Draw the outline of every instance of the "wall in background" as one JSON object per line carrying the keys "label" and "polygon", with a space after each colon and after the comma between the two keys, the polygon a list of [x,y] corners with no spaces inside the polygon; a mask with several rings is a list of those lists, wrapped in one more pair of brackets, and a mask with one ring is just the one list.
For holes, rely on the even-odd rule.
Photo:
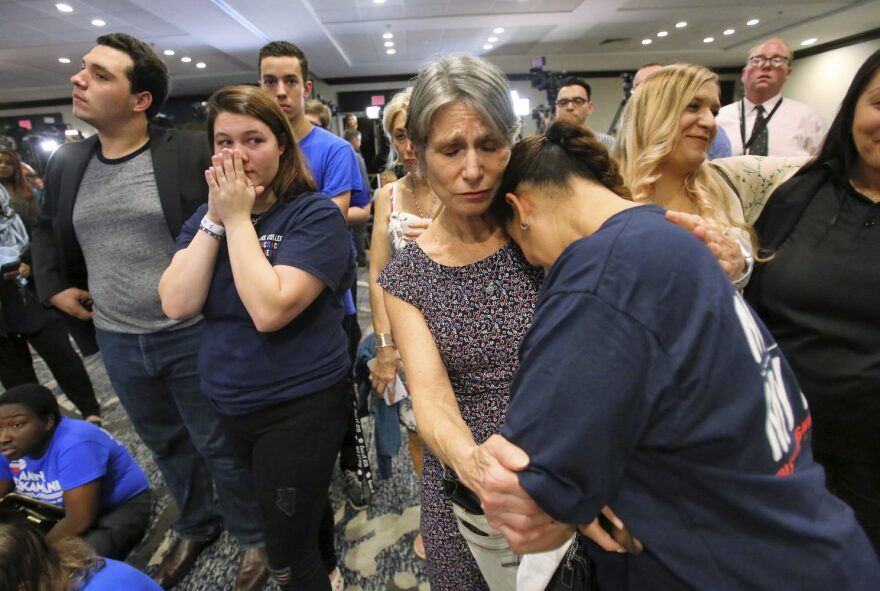
{"label": "wall in background", "polygon": [[792,76],[784,87],[784,95],[813,106],[829,125],[836,115],[839,106],[857,70],[872,53],[880,49],[880,38],[795,60]]}

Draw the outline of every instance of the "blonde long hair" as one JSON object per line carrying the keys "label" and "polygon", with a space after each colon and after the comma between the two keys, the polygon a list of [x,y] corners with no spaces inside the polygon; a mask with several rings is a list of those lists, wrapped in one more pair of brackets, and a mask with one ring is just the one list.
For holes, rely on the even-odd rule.
{"label": "blonde long hair", "polygon": [[[625,183],[630,187],[634,202],[655,202],[654,186],[661,175],[660,166],[677,146],[681,116],[702,85],[708,82],[718,83],[718,76],[703,66],[689,64],[675,64],[658,69],[640,85],[625,107],[614,153],[619,162]],[[687,176],[684,187],[686,194],[693,202],[698,215],[713,220],[724,229],[734,226],[746,232],[752,240],[752,245],[757,244],[752,230],[735,219],[729,203],[723,196],[728,189],[720,175],[713,173],[708,161],[704,161]]]}

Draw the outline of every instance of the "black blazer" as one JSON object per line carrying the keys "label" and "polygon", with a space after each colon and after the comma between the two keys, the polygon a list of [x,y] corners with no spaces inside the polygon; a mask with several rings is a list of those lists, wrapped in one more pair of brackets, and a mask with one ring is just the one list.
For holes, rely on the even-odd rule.
{"label": "black blazer", "polygon": [[[88,276],[84,258],[73,227],[72,218],[75,201],[86,168],[99,146],[97,135],[87,139],[62,146],[51,157],[44,176],[45,198],[41,213],[34,227],[32,236],[33,268],[40,300],[45,304],[54,295],[70,287],[88,289]],[[152,159],[162,208],[170,235],[176,239],[184,223],[207,198],[208,189],[203,173],[210,165],[210,152],[205,133],[200,132],[151,128],[150,133]]]}

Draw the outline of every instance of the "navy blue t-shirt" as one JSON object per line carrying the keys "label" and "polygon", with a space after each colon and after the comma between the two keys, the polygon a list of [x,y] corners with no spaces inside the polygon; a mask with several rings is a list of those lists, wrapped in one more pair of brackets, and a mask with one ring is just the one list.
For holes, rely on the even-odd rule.
{"label": "navy blue t-shirt", "polygon": [[825,489],[823,469],[813,460],[810,444],[810,414],[790,367],[763,325],[734,288],[707,247],[696,238],[666,220],[662,208],[643,205],[612,216],[595,234],[569,245],[547,275],[531,328],[520,348],[520,361],[503,435],[530,454],[530,467],[518,477],[522,486],[547,513],[564,523],[589,524],[607,503],[646,547],[642,556],[606,552],[590,542],[587,550],[596,561],[600,588],[616,590],[809,590],[880,589],[878,560],[849,508]]}
{"label": "navy blue t-shirt", "polygon": [[[346,336],[342,328],[343,310],[342,295],[351,283],[352,264],[347,225],[338,207],[323,194],[306,193],[287,204],[277,204],[259,220],[257,231],[262,249],[272,264],[297,267],[319,278],[327,286],[313,303],[289,324],[274,333],[259,333],[236,291],[225,239],[221,244],[210,288],[203,309],[205,324],[199,358],[199,372],[203,390],[222,413],[229,415],[244,414],[326,389],[341,381],[350,370]],[[178,249],[184,249],[193,238],[208,207],[204,205],[185,223],[177,242]]]}

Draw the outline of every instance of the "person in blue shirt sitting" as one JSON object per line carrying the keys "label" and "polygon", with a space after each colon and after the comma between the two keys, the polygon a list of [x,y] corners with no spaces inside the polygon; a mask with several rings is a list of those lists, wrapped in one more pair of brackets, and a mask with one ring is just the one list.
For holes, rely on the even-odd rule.
{"label": "person in blue shirt sitting", "polygon": [[213,166],[206,171],[210,200],[186,223],[177,241],[178,250],[158,286],[165,314],[177,320],[203,314],[205,330],[199,357],[201,386],[221,415],[227,434],[252,473],[266,537],[266,548],[270,570],[282,589],[329,591],[331,582],[318,550],[318,527],[327,511],[327,498],[334,462],[346,429],[351,395],[351,365],[342,321],[344,310],[342,298],[351,283],[354,266],[346,220],[333,201],[318,193],[287,118],[275,100],[257,87],[237,86],[220,89],[208,100],[208,135],[214,152]]}
{"label": "person in blue shirt sitting", "polygon": [[589,541],[585,550],[595,562],[599,588],[619,590],[796,589],[800,591],[880,589],[880,563],[850,507],[826,490],[823,469],[813,460],[811,414],[793,372],[775,342],[700,239],[666,219],[662,207],[632,202],[616,166],[590,132],[571,121],[559,120],[542,136],[529,137],[514,148],[492,208],[531,263],[548,269],[531,327],[519,349],[520,366],[512,387],[506,426],[478,452],[482,473],[479,493],[489,522],[505,534],[513,549],[522,553],[558,548],[579,525],[591,524],[607,504],[642,546],[632,552],[609,552]]}
{"label": "person in blue shirt sitting", "polygon": [[0,463],[0,499],[13,491],[64,508],[64,517],[46,534],[50,542],[73,535],[81,537],[103,556],[122,559],[141,539],[148,526],[151,506],[149,483],[143,471],[122,444],[114,439],[104,430],[88,422],[61,416],[57,402],[51,391],[41,385],[27,384],[12,388],[0,396],[0,452],[4,456]]}
{"label": "person in blue shirt sitting", "polygon": [[96,555],[93,549],[78,538],[66,538],[50,544],[40,532],[26,524],[0,524],[0,582],[0,589],[22,591],[160,591],[161,587],[146,575],[126,563]]}

